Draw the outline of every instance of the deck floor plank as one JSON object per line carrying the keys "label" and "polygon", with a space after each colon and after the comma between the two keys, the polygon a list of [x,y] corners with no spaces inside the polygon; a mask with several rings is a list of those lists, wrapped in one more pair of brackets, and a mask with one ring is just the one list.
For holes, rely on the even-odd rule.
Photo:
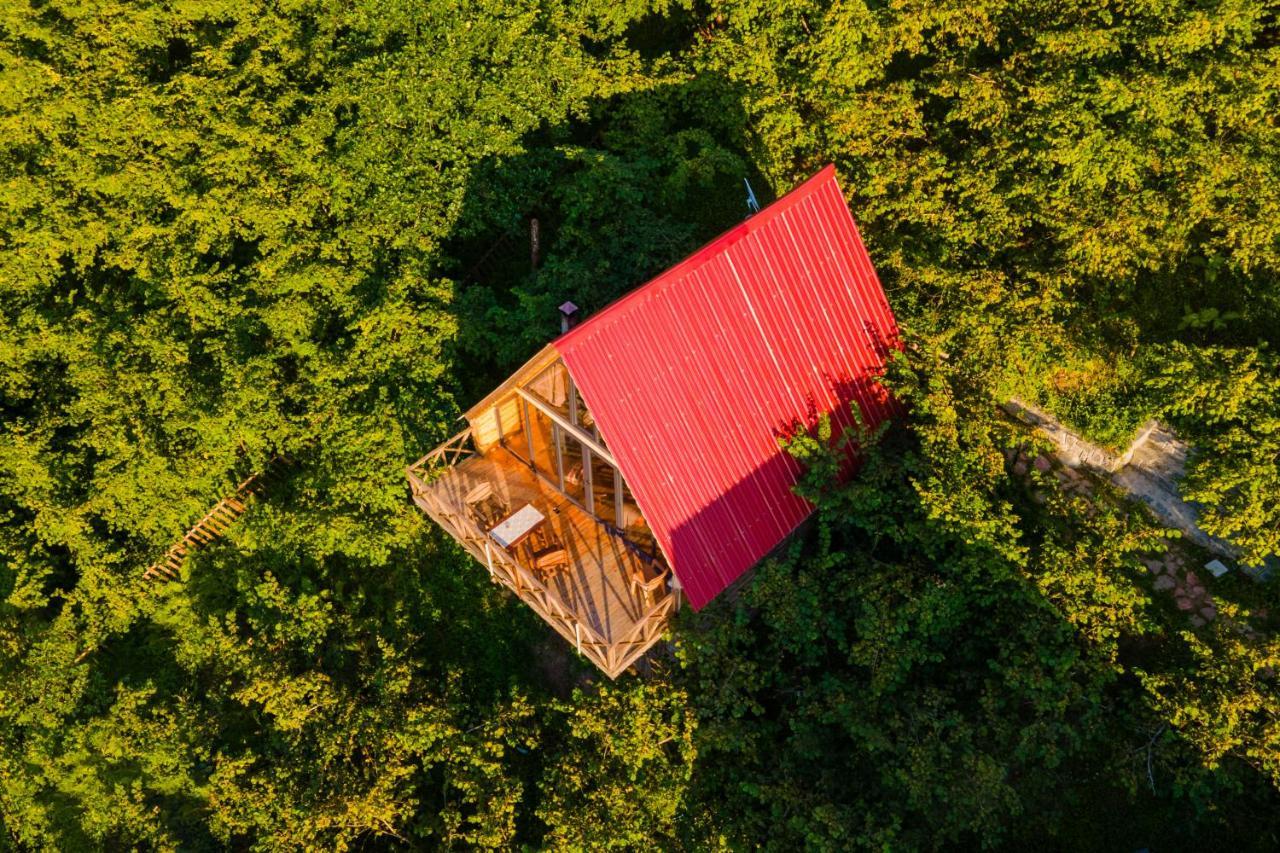
{"label": "deck floor plank", "polygon": [[[642,595],[633,593],[630,580],[633,571],[641,570],[641,561],[595,519],[535,475],[524,463],[500,447],[482,456],[474,456],[454,465],[428,487],[459,514],[466,514],[465,496],[480,483],[489,483],[510,512],[529,502],[547,517],[548,525],[568,551],[569,567],[556,573],[549,585],[565,605],[581,621],[593,628],[610,644],[624,639],[642,619],[652,603]],[[527,551],[518,546],[515,556],[527,567]]]}

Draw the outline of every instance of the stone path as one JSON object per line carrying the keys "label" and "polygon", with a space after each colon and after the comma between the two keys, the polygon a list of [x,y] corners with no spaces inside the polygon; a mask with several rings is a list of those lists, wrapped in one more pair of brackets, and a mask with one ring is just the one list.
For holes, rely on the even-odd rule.
{"label": "stone path", "polygon": [[[1201,627],[1217,618],[1217,608],[1210,594],[1198,574],[1186,566],[1187,559],[1182,550],[1165,539],[1166,551],[1162,556],[1145,558],[1143,562],[1152,576],[1154,589],[1171,595],[1178,609],[1187,614],[1190,624],[1195,627]],[[1022,449],[1007,451],[1006,456],[1014,476],[1025,477],[1033,469],[1045,473],[1052,472],[1066,493],[1091,498],[1094,494],[1093,483],[1088,475],[1064,464],[1055,464],[1054,460],[1044,455],[1030,456]],[[1036,490],[1031,493],[1034,500],[1041,503],[1045,499],[1043,493]]]}
{"label": "stone path", "polygon": [[1154,578],[1154,589],[1172,594],[1179,610],[1188,614],[1191,625],[1200,627],[1217,618],[1217,607],[1197,574],[1185,566],[1185,558],[1180,552],[1171,549],[1161,558],[1150,558],[1142,560]]}
{"label": "stone path", "polygon": [[[1024,477],[1032,467],[1046,473],[1052,471],[1067,492],[1090,497],[1094,493],[1087,471],[1111,481],[1130,496],[1143,502],[1163,525],[1181,531],[1187,540],[1216,555],[1236,563],[1239,553],[1230,544],[1199,529],[1197,505],[1182,499],[1178,487],[1192,449],[1169,429],[1153,421],[1145,425],[1133,443],[1119,455],[1081,438],[1050,414],[1027,402],[1014,398],[1002,406],[1007,412],[1046,436],[1056,448],[1052,458],[1042,455],[1030,458],[1021,450],[1007,452],[1012,474]],[[1217,608],[1196,571],[1186,568],[1185,549],[1169,544],[1162,557],[1143,560],[1154,578],[1155,590],[1168,593],[1193,626],[1200,627],[1217,618]],[[1268,580],[1275,565],[1280,563],[1270,557],[1261,567],[1238,566],[1256,581]],[[1032,498],[1042,503],[1046,498],[1037,490],[1032,490]],[[1249,635],[1255,630],[1243,623],[1236,628]]]}
{"label": "stone path", "polygon": [[[1184,474],[1190,448],[1167,428],[1154,422],[1147,423],[1125,452],[1117,455],[1084,439],[1069,429],[1050,414],[1027,402],[1014,398],[1002,407],[1013,416],[1043,433],[1056,446],[1055,456],[1069,469],[1084,468],[1106,477],[1134,498],[1142,501],[1163,524],[1180,531],[1191,541],[1220,557],[1235,561],[1239,554],[1229,543],[1205,533],[1198,525],[1198,512],[1195,505],[1182,499],[1177,484]],[[1256,579],[1266,579],[1264,573],[1254,575]]]}
{"label": "stone path", "polygon": [[1184,475],[1190,447],[1161,425],[1147,433],[1145,440],[1132,446],[1130,462],[1113,473],[1112,480],[1125,491],[1144,502],[1158,518],[1168,525],[1182,531],[1187,538],[1220,557],[1235,558],[1235,552],[1230,544],[1206,533],[1198,527],[1198,511],[1195,504],[1182,500],[1177,483]]}
{"label": "stone path", "polygon": [[1088,468],[1101,473],[1110,473],[1118,470],[1128,464],[1138,447],[1144,444],[1149,436],[1158,426],[1153,422],[1146,423],[1126,453],[1118,455],[1086,440],[1071,430],[1047,412],[1018,398],[1012,398],[1001,407],[1010,414],[1027,424],[1043,432],[1057,446],[1057,454],[1064,464],[1072,468]]}

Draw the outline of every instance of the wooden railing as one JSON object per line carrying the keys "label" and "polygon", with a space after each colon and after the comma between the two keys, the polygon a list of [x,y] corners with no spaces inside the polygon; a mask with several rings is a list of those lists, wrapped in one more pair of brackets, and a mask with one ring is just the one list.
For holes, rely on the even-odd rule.
{"label": "wooden railing", "polygon": [[664,590],[648,610],[626,635],[610,644],[608,655],[610,663],[608,667],[602,667],[612,678],[624,671],[647,652],[660,638],[675,608],[676,597],[670,590]]}
{"label": "wooden railing", "polygon": [[191,552],[212,543],[223,536],[232,525],[243,515],[254,498],[259,495],[281,467],[289,462],[288,458],[282,455],[271,460],[263,470],[250,476],[239,484],[232,494],[220,500],[200,519],[191,526],[183,537],[169,548],[161,559],[147,568],[142,577],[146,581],[166,582],[178,579],[185,559]]}
{"label": "wooden railing", "polygon": [[444,471],[477,454],[473,443],[471,429],[467,428],[448,439],[409,468],[410,472],[418,472],[418,476],[427,482]]}
{"label": "wooden railing", "polygon": [[537,578],[507,550],[496,543],[462,509],[440,499],[430,482],[446,464],[444,460],[463,460],[475,453],[468,445],[469,433],[462,433],[452,438],[407,469],[414,501],[429,517],[443,528],[489,571],[491,579],[509,588],[563,637],[611,678],[616,678],[648,650],[661,635],[674,608],[674,595],[664,589],[642,618],[622,639],[610,641],[591,625],[577,616],[556,591]]}

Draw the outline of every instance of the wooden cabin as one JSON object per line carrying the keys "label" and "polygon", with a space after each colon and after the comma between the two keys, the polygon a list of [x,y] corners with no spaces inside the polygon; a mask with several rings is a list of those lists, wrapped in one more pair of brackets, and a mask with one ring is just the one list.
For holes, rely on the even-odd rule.
{"label": "wooden cabin", "polygon": [[792,492],[800,466],[780,448],[779,435],[826,412],[838,430],[852,425],[854,404],[872,425],[894,413],[896,404],[876,381],[898,336],[892,313],[830,166],[677,265],[558,337],[465,414],[466,428],[407,469],[415,503],[473,555],[494,581],[504,584],[608,676],[617,677],[658,641],[681,599],[700,609],[787,538],[813,510]]}

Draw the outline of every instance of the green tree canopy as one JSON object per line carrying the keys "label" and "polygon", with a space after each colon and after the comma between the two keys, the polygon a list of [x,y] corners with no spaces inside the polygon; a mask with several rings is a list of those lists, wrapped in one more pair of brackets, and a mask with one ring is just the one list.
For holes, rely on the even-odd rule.
{"label": "green tree canopy", "polygon": [[[1255,560],[1280,548],[1280,379],[1274,354],[1280,321],[1280,15],[1273,0],[862,2],[576,2],[19,0],[0,6],[0,846],[6,849],[865,848],[1275,849],[1278,775],[1275,590],[1232,575],[1212,585],[1219,618],[1195,628],[1152,583],[1143,561],[1180,544],[1102,482],[1088,499],[1063,489],[1052,472],[1011,473],[1010,451],[1031,441],[995,407],[1012,393],[1038,402],[1101,443],[1122,446],[1148,416],[1169,420],[1196,448],[1183,493],[1203,506],[1204,526]],[[415,511],[406,496],[403,467],[456,429],[455,418],[556,332],[554,307],[567,298],[593,312],[745,216],[744,176],[764,202],[833,161],[907,340],[886,378],[907,414],[883,435],[858,435],[863,465],[848,483],[836,477],[839,438],[817,423],[786,444],[808,472],[800,490],[817,508],[811,526],[733,595],[680,619],[643,673],[606,684]],[[280,475],[224,539],[187,560],[180,583],[147,587],[140,573],[235,484],[284,454]],[[534,217],[543,237],[536,265],[525,235]]]}

